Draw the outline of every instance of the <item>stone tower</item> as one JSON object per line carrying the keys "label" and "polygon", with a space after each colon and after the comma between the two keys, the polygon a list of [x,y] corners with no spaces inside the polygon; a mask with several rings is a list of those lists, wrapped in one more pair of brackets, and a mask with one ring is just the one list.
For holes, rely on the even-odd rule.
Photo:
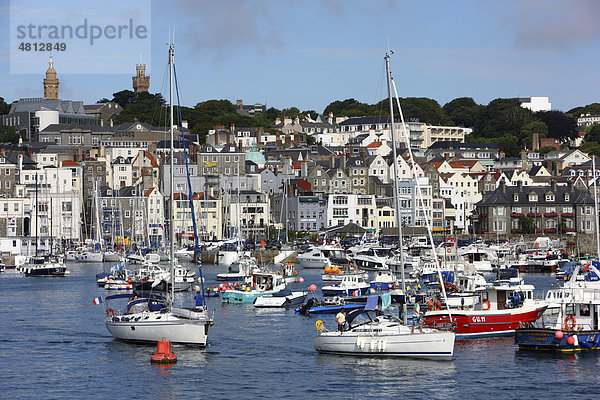
{"label": "stone tower", "polygon": [[59,81],[57,78],[56,72],[53,66],[53,59],[50,55],[49,63],[49,67],[46,72],[46,77],[43,82],[44,86],[44,98],[47,99],[57,100],[59,97]]}
{"label": "stone tower", "polygon": [[135,93],[148,92],[149,88],[149,81],[150,77],[145,75],[145,71],[146,65],[141,63],[141,55],[140,58],[140,64],[136,64],[136,76],[132,77],[133,83],[133,88]]}

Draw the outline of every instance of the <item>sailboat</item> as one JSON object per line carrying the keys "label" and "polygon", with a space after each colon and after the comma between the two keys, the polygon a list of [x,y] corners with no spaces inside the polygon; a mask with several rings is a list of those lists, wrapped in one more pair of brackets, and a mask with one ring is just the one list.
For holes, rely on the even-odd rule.
{"label": "sailboat", "polygon": [[[379,300],[379,295],[372,295],[368,297],[364,309],[355,310],[349,313],[347,320],[347,327],[342,331],[329,331],[321,320],[316,322],[317,333],[313,343],[315,350],[322,353],[387,356],[421,358],[437,360],[452,360],[455,338],[454,332],[425,328],[419,333],[413,333],[411,328],[406,323],[406,301],[404,305],[404,321],[389,313],[384,313],[391,301],[390,293],[384,293]],[[394,157],[395,180],[394,185],[394,200],[396,221],[399,232],[399,240],[401,236],[401,229],[397,180],[398,174],[392,97],[391,78],[389,63],[389,53],[385,56],[388,84],[388,90],[390,106],[390,119]],[[405,291],[405,275],[402,268],[402,287]],[[402,243],[400,239],[400,249]]]}
{"label": "sailboat", "polygon": [[108,307],[108,300],[123,298],[129,298],[127,305],[121,312],[117,313],[111,308],[106,308],[106,316],[105,325],[109,332],[118,339],[139,342],[157,342],[161,340],[167,340],[175,343],[206,346],[208,337],[208,329],[213,323],[212,317],[210,317],[202,293],[196,297],[196,306],[192,308],[180,308],[174,307],[174,239],[174,195],[173,140],[174,136],[173,111],[174,50],[172,43],[169,47],[170,99],[170,169],[171,173],[170,188],[170,222],[169,226],[170,242],[170,268],[171,290],[166,297],[159,295],[147,295],[141,298],[134,297],[130,294],[118,294],[106,297],[106,306]]}
{"label": "sailboat", "polygon": [[[41,208],[38,204],[38,175],[36,172],[35,179],[35,204],[36,234],[35,255],[27,257],[26,262],[23,264],[22,269],[26,276],[41,277],[62,277],[66,275],[67,271],[64,261],[61,257],[52,255],[52,245],[50,245],[50,255],[41,255],[38,253],[40,232],[39,231],[39,226],[42,218],[37,215]],[[52,234],[52,224],[47,222],[48,223],[50,235]],[[45,209],[48,213],[48,207],[42,205],[42,210]],[[52,207],[50,207],[50,217],[52,214]],[[45,216],[46,221],[49,216]]]}

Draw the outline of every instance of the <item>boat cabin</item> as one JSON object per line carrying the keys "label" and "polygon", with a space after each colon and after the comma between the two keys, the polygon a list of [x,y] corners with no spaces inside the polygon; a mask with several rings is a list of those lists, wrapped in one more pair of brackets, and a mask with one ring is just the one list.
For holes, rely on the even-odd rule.
{"label": "boat cabin", "polygon": [[526,302],[535,300],[533,295],[534,285],[503,285],[499,286],[495,286],[483,289],[479,293],[480,302],[477,308],[484,310],[503,310],[521,307]]}
{"label": "boat cabin", "polygon": [[560,309],[556,323],[555,329],[586,331],[594,330],[596,331],[600,329],[600,292],[593,289],[584,289],[569,298],[565,297]]}

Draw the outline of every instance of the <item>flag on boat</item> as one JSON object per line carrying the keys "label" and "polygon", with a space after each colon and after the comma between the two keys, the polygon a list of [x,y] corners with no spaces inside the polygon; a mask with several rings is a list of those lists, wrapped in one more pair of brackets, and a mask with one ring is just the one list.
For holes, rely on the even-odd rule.
{"label": "flag on boat", "polygon": [[103,301],[102,297],[98,297],[93,299],[93,303],[94,305],[98,305],[103,303]]}

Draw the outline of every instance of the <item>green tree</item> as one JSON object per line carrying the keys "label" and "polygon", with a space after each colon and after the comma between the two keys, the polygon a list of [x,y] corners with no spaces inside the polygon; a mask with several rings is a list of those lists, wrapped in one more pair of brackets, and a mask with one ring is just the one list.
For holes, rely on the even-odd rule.
{"label": "green tree", "polygon": [[582,114],[600,115],[600,103],[593,103],[585,106],[577,107],[576,107],[572,109],[567,112],[572,118],[578,118]]}
{"label": "green tree", "polygon": [[[521,128],[528,123],[534,120],[533,112],[527,109],[521,107],[519,101],[515,99],[497,99],[492,101],[478,113],[478,117],[474,129],[475,133],[479,137],[493,138],[508,134],[520,139]],[[519,139],[519,146],[521,144]]]}
{"label": "green tree", "polygon": [[534,233],[534,222],[533,218],[524,215],[520,217],[519,216],[519,221],[522,228],[522,232],[528,234]]}
{"label": "green tree", "polygon": [[538,133],[539,139],[545,138],[548,132],[548,128],[544,122],[540,121],[533,121],[528,123],[521,128],[521,133],[520,137],[522,146],[532,149],[533,147],[533,137],[534,133]]}
{"label": "green tree", "polygon": [[599,142],[600,144],[600,125],[596,124],[595,124],[588,126],[586,129],[585,141],[588,142]]}
{"label": "green tree", "polygon": [[547,125],[548,129],[548,137],[561,140],[568,139],[575,139],[578,135],[578,128],[575,120],[564,113],[560,111],[542,111],[535,114],[536,117]]}
{"label": "green tree", "polygon": [[478,114],[484,106],[477,105],[473,99],[469,97],[461,97],[453,100],[443,106],[443,110],[453,122],[457,125],[465,127],[473,127],[477,120]]}
{"label": "green tree", "polygon": [[594,155],[600,157],[600,143],[593,141],[587,142],[586,140],[586,143],[581,147],[581,151],[582,151],[590,155]]}
{"label": "green tree", "polygon": [[19,134],[14,127],[0,125],[0,143],[7,143],[18,144],[19,140]]}
{"label": "green tree", "polygon": [[11,106],[11,105],[6,103],[3,97],[0,97],[0,115],[4,115],[9,113]]}

